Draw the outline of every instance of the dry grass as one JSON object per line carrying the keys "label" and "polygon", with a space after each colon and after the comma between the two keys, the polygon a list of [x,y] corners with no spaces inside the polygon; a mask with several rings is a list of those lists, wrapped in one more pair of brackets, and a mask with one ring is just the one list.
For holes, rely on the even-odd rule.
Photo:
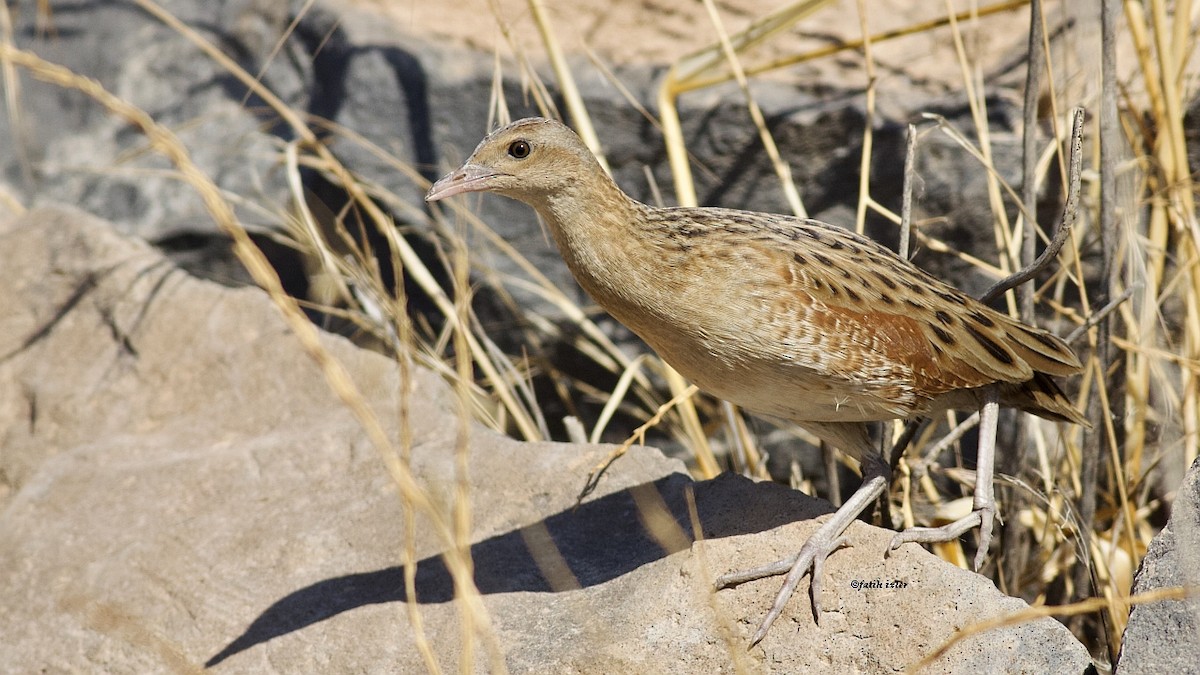
{"label": "dry grass", "polygon": [[[1039,604],[1085,598],[1090,618],[1072,626],[1099,659],[1115,657],[1128,613],[1132,574],[1164,515],[1164,497],[1174,486],[1155,485],[1155,470],[1169,461],[1176,476],[1196,458],[1197,273],[1196,214],[1183,134],[1182,103],[1191,97],[1182,65],[1195,48],[1194,19],[1170,21],[1166,3],[1151,1],[1147,18],[1130,2],[1116,39],[1131,39],[1136,47],[1138,71],[1065,100],[1056,83],[1080,78],[1072,63],[1047,62],[1042,94],[1054,134],[1036,146],[1028,182],[1036,195],[1051,180],[1064,180],[1065,112],[1073,105],[1086,105],[1093,120],[1116,116],[1124,133],[1108,139],[1109,155],[1093,154],[1080,224],[1056,272],[1040,281],[1036,291],[1038,321],[1066,333],[1076,326],[1086,367],[1079,389],[1081,410],[1092,404],[1096,429],[1091,433],[1035,421],[1026,432],[1034,449],[1028,466],[1002,480],[1016,488],[1007,492],[1008,537],[1028,546],[1015,560],[1003,549],[989,569],[1003,590]],[[977,159],[986,176],[999,259],[983,261],[916,230],[917,239],[927,249],[955,254],[989,276],[1000,277],[1031,262],[1032,250],[1023,253],[1021,243],[1032,218],[1018,195],[1021,186],[1007,185],[993,167],[985,83],[964,33],[978,29],[982,13],[1012,9],[1012,2],[956,16],[949,2],[945,19],[914,28],[924,31],[948,24],[945,39],[953,41],[974,123],[970,138],[942,122],[921,133],[947,133]],[[680,94],[732,78],[741,83],[749,114],[782,181],[789,179],[746,83],[746,75],[797,62],[801,57],[764,64],[743,65],[734,46],[748,46],[779,29],[779,16],[794,22],[827,2],[793,2],[730,38],[719,28],[717,44],[677,61],[660,89],[659,107],[680,203],[695,203],[676,103]],[[938,474],[969,483],[959,470],[938,465],[946,457],[932,429],[910,454],[923,460],[901,462],[897,505],[904,526],[938,524],[916,518],[914,501],[932,507],[937,521],[954,519],[970,506],[955,482],[934,480]],[[863,18],[862,50],[868,122],[864,131],[864,153],[870,153],[874,84],[869,27]],[[870,196],[869,163],[864,159],[857,223],[860,230],[868,210],[897,223],[902,219]],[[1112,298],[1122,300],[1110,325],[1087,320]],[[942,557],[965,567],[967,556],[957,541],[935,548]],[[1096,514],[1079,518],[1079,501],[1089,499],[1088,484],[1095,485]],[[1121,109],[1103,109],[1103,96],[1119,87]],[[1099,256],[1108,261],[1101,275],[1084,267]],[[1089,458],[1101,460],[1099,470],[1087,476]],[[1101,187],[1118,198],[1102,206]],[[1010,293],[1007,301],[1011,312],[1017,312],[1017,298]],[[1100,132],[1093,123],[1090,138],[1095,149]],[[1176,5],[1174,10],[1188,16],[1190,5]],[[1093,57],[1100,60],[1102,44],[1093,44]],[[789,197],[795,211],[802,212],[799,199]],[[1172,303],[1186,310],[1169,313]]]}
{"label": "dry grass", "polygon": [[[252,242],[211,179],[199,171],[170,131],[93,82],[13,47],[7,9],[0,5],[0,63],[12,117],[20,116],[14,69],[84,94],[137,127],[197,190],[259,285],[266,289],[336,392],[363,424],[397,486],[405,508],[407,597],[414,598],[416,513],[435,530],[455,584],[463,627],[462,670],[484,657],[496,673],[505,667],[470,569],[471,518],[465,473],[471,419],[531,441],[550,434],[531,381],[539,377],[551,382],[568,411],[598,401],[606,407],[585,435],[594,440],[620,417],[640,440],[649,426],[683,445],[698,479],[729,469],[765,478],[765,461],[740,414],[698,394],[658,358],[626,356],[580,308],[475,215],[455,203],[448,214],[422,212],[349,172],[311,132],[318,125],[375,153],[423,190],[428,185],[417,171],[353,134],[291,110],[217,49],[148,0],[138,5],[185,36],[262,98],[300,139],[279,151],[295,190],[294,204],[272,206],[329,290],[318,306],[351,322],[399,362],[405,383],[414,366],[430,367],[452,383],[460,404],[457,496],[449,513],[408,472],[411,437],[390,438],[341,367],[320,345],[316,332]],[[1006,538],[1023,544],[1019,555],[998,549],[986,570],[1004,591],[1038,605],[1085,601],[1062,614],[1085,612],[1086,620],[1071,626],[1097,657],[1115,656],[1130,607],[1131,575],[1163,520],[1173,486],[1155,482],[1165,466],[1176,476],[1197,456],[1200,358],[1200,235],[1184,135],[1183,104],[1195,94],[1183,66],[1197,47],[1190,2],[1125,3],[1118,39],[1133,46],[1137,69],[1103,89],[1079,85],[1080,65],[1050,51],[1040,101],[1053,133],[1037,141],[1030,184],[1040,192],[1065,176],[1066,113],[1073,105],[1085,105],[1093,121],[1106,118],[1103,93],[1117,98],[1116,139],[1126,154],[1092,152],[1078,226],[1053,272],[1038,279],[1034,295],[1037,322],[1066,334],[1080,327],[1077,346],[1087,368],[1079,383],[1079,408],[1095,410],[1093,432],[1036,421],[1027,422],[1028,462],[1016,475],[1002,477]],[[998,259],[982,260],[913,226],[917,245],[960,257],[995,279],[1029,262],[1020,242],[1033,225],[1018,186],[1007,185],[993,166],[986,89],[969,35],[986,26],[986,15],[1023,4],[1011,1],[956,14],[948,1],[944,19],[873,37],[864,15],[861,42],[762,63],[741,63],[742,52],[829,4],[823,0],[801,0],[731,33],[710,1],[704,7],[715,26],[713,46],[675,62],[656,101],[680,204],[697,201],[675,100],[690,91],[734,78],[794,212],[803,213],[803,204],[747,83],[753,76],[846,49],[862,53],[865,109],[874,111],[873,42],[932,31],[955,46],[974,125],[968,132],[933,121],[920,125],[917,139],[947,133],[976,158],[987,182]],[[938,443],[963,420],[951,416],[926,430],[899,466],[891,504],[902,526],[958,517],[968,477],[946,461],[962,454],[954,442]],[[473,315],[472,283],[484,285],[524,319],[522,341],[534,356],[546,344],[564,341],[617,382],[613,391],[601,391],[578,375],[498,348]],[[559,90],[578,129],[601,158],[603,150],[539,0],[529,0]],[[298,168],[316,168],[348,193],[352,207],[328,219],[308,210]],[[433,300],[442,328],[413,324],[402,284],[384,285],[375,262],[387,258]],[[439,285],[437,271],[415,254],[381,203],[433,233],[452,287]],[[555,114],[547,87],[498,13],[517,72],[532,99],[546,114]],[[507,300],[515,287],[535,294],[566,317],[570,330],[523,311]],[[468,236],[511,260],[523,277],[504,278],[469,254]],[[873,198],[865,156],[857,217],[859,228],[870,213],[900,224],[900,216]],[[413,600],[406,607],[427,670],[443,669],[422,631],[421,607]],[[958,541],[934,549],[943,558],[966,567],[967,553]],[[1088,324],[1100,304],[1126,296],[1109,321]],[[368,250],[357,227],[372,228],[385,238],[387,250]],[[491,109],[498,123],[509,116],[497,86]],[[1094,511],[1079,506],[1094,485]],[[873,128],[866,124],[863,144],[869,154]],[[396,414],[406,430],[407,403]],[[1007,307],[1017,313],[1017,297],[1009,293]],[[1056,614],[1048,608],[1017,619]],[[715,443],[724,427],[733,441]],[[1088,136],[1096,148],[1097,125]]]}

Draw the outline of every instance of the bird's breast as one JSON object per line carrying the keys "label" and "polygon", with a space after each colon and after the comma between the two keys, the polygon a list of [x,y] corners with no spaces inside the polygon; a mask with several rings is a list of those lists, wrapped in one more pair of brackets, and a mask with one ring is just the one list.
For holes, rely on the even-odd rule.
{"label": "bird's breast", "polygon": [[692,315],[685,317],[640,311],[625,311],[618,305],[607,308],[615,317],[641,337],[662,359],[706,392],[758,413],[793,421],[870,421],[912,416],[926,401],[918,395],[904,369],[863,357],[862,351],[833,339],[834,334],[792,331],[789,335],[761,326],[745,326],[727,316],[719,320]]}
{"label": "bird's breast", "polygon": [[804,291],[804,278],[764,242],[730,241],[717,232],[663,239],[635,236],[594,236],[620,226],[603,220],[593,221],[590,236],[575,237],[568,223],[560,228],[559,247],[581,286],[608,312],[642,338],[668,364],[709,393],[756,412],[795,421],[864,421],[907,417],[921,406],[924,400],[915,392],[911,370],[884,350],[889,334],[864,319],[825,305]]}

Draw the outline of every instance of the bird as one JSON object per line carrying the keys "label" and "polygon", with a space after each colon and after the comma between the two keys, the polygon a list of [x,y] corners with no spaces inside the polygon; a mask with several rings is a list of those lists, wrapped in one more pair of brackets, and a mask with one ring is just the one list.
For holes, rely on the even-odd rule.
{"label": "bird", "polygon": [[714,207],[658,207],[632,199],[614,182],[578,135],[559,121],[534,117],[512,122],[486,135],[463,164],[433,184],[424,199],[431,203],[464,193],[488,192],[526,203],[543,219],[575,280],[601,307],[636,334],[667,363],[707,393],[758,414],[795,423],[861,463],[863,484],[793,555],[773,563],[718,578],[717,589],[783,573],[788,576],[749,644],[761,642],[804,576],[809,574],[814,618],[820,622],[822,565],[831,553],[846,543],[845,528],[888,489],[891,467],[869,438],[871,423],[927,417],[952,409],[980,411],[979,447],[973,512],[941,528],[911,528],[894,535],[888,551],[908,542],[950,541],[979,526],[981,539],[974,566],[979,570],[989,546],[995,513],[992,484],[997,416],[1002,405],[1060,422],[1086,424],[1082,416],[1052,378],[1079,373],[1081,362],[1064,340],[993,309],[940,280],[871,239],[834,225],[802,217]]}

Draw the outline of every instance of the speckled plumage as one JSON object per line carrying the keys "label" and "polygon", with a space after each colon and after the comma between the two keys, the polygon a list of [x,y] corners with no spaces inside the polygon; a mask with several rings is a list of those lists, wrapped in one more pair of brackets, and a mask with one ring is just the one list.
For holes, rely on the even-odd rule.
{"label": "speckled plumage", "polygon": [[[928,415],[949,408],[978,409],[977,388],[1002,382],[1001,403],[1055,420],[1080,421],[1080,417],[1049,376],[1077,373],[1080,361],[1059,338],[1011,319],[938,280],[868,238],[822,222],[782,215],[714,208],[657,208],[630,199],[613,183],[575,134],[557,122],[535,118],[516,122],[485,137],[463,168],[438,184],[445,185],[473,166],[486,166],[491,175],[471,188],[491,191],[526,202],[543,216],[575,278],[601,306],[645,340],[662,358],[703,389],[754,412],[791,420],[857,457],[871,449],[865,428],[847,428],[846,424]],[[530,144],[530,155],[522,160],[509,155],[509,146],[518,141]]]}
{"label": "speckled plumage", "polygon": [[762,640],[803,577],[811,571],[814,618],[820,618],[822,564],[844,542],[843,532],[863,510],[886,491],[891,470],[869,441],[869,422],[929,415],[949,408],[981,411],[974,508],[970,515],[939,528],[911,528],[894,536],[891,549],[910,542],[948,541],[977,526],[981,530],[976,569],[987,554],[996,509],[991,485],[998,406],[1012,406],[1053,420],[1079,422],[1083,419],[1051,378],[1080,371],[1080,361],[1062,340],[991,309],[933,277],[868,238],[811,219],[717,208],[658,208],[639,203],[623,193],[573,131],[555,121],[535,118],[517,121],[486,136],[464,165],[433,185],[426,199],[431,202],[464,192],[489,191],[525,202],[541,214],[578,283],[607,311],[645,340],[664,360],[703,389],[749,410],[794,422],[863,462],[863,484],[806,542],[794,556],[750,570],[723,575],[716,582],[719,589],[786,572],[787,578],[751,642]]}

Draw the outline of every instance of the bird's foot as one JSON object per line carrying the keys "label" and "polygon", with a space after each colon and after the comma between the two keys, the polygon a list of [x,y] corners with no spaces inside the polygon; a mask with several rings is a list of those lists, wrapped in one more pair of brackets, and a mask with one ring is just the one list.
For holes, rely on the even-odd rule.
{"label": "bird's foot", "polygon": [[763,639],[773,623],[778,617],[803,577],[811,572],[810,592],[814,618],[819,625],[821,609],[821,591],[824,561],[834,551],[843,546],[848,545],[847,538],[841,535],[845,527],[835,517],[826,522],[808,540],[796,554],[767,565],[721,576],[714,582],[717,590],[738,585],[753,580],[788,573],[786,578],[771,608],[752,638],[750,646],[754,646]]}
{"label": "bird's foot", "polygon": [[834,551],[847,544],[847,539],[842,535],[852,522],[886,490],[890,472],[887,464],[877,455],[867,455],[863,461],[864,481],[855,493],[824,522],[795,555],[765,566],[720,577],[715,585],[718,590],[760,578],[788,573],[784,583],[776,597],[773,605],[752,638],[751,647],[761,641],[780,614],[802,578],[811,571],[810,592],[815,621],[820,622],[824,560]]}
{"label": "bird's foot", "polygon": [[980,505],[977,498],[975,509],[965,517],[941,527],[913,527],[898,533],[890,540],[889,551],[894,550],[905,543],[937,543],[951,541],[977,526],[980,528],[980,542],[974,561],[974,567],[976,571],[980,569],[989,549],[996,510],[994,503]]}

